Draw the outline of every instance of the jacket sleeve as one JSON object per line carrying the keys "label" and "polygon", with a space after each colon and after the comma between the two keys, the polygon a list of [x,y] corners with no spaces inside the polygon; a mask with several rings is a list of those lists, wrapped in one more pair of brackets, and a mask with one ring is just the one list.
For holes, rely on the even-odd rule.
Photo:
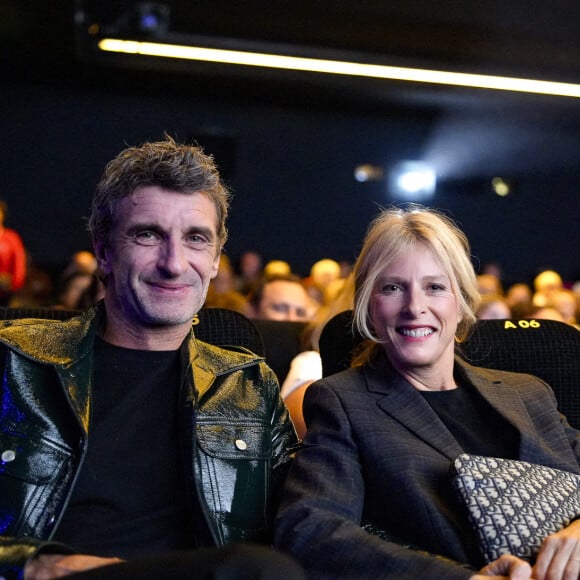
{"label": "jacket sleeve", "polygon": [[[448,559],[412,549],[374,535],[361,528],[365,491],[365,485],[373,485],[366,481],[361,466],[356,442],[349,424],[349,419],[336,394],[321,381],[311,386],[306,392],[304,410],[308,426],[308,434],[290,469],[283,500],[275,524],[275,545],[293,555],[306,569],[310,577],[320,579],[366,579],[391,578],[415,580],[421,578],[467,579],[475,572]],[[397,500],[385,497],[385,502]]]}

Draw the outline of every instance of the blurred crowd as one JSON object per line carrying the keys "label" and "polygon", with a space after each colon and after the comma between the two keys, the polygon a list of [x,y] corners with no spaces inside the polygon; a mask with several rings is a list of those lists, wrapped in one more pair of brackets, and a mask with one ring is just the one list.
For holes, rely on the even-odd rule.
{"label": "blurred crowd", "polygon": [[[331,315],[351,307],[354,292],[350,278],[353,264],[337,261],[330,257],[313,262],[307,277],[299,275],[290,263],[279,258],[265,262],[262,254],[257,251],[244,251],[235,264],[225,252],[220,257],[218,274],[210,284],[205,307],[225,308],[237,311],[251,318],[307,322],[304,347],[317,350],[317,337],[319,328]],[[4,226],[8,210],[6,202],[0,200],[0,305],[23,308],[45,307],[72,310],[82,310],[92,305],[102,297],[103,291],[94,254],[87,249],[74,252],[60,271],[49,273],[35,264],[17,232]],[[577,326],[580,319],[580,281],[565,282],[557,271],[548,269],[538,273],[531,282],[521,281],[504,288],[501,269],[497,264],[490,263],[484,266],[478,276],[478,285],[482,300],[477,315],[479,319],[551,319]]]}

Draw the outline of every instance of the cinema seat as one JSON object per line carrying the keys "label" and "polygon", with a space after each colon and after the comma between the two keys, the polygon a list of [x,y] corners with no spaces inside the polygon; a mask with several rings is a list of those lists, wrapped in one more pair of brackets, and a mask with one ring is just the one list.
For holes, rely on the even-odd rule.
{"label": "cinema seat", "polygon": [[[475,366],[533,374],[545,380],[554,390],[560,410],[574,428],[580,429],[580,331],[574,327],[561,322],[549,320],[483,320],[478,322],[468,339],[458,347],[458,353]],[[362,339],[352,328],[352,311],[345,311],[335,316],[324,328],[320,340],[320,350],[324,376],[343,370],[350,365],[352,353]]]}

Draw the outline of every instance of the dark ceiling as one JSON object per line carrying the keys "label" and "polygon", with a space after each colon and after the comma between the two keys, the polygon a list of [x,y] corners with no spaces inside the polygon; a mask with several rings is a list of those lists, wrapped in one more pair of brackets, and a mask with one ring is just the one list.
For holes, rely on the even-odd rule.
{"label": "dark ceiling", "polygon": [[310,107],[377,114],[402,108],[433,119],[432,143],[426,144],[426,155],[461,155],[471,148],[474,166],[483,163],[498,171],[517,173],[531,170],[558,171],[577,166],[576,152],[580,142],[580,99],[545,97],[483,90],[437,87],[408,83],[247,69],[223,65],[191,64],[185,68],[174,63],[96,59],[89,45],[95,41],[86,31],[95,23],[103,33],[129,30],[136,6],[160,5],[168,9],[169,25],[159,38],[214,37],[244,46],[263,45],[276,49],[285,44],[294,50],[331,58],[363,55],[374,62],[580,83],[580,12],[575,1],[501,0],[407,1],[354,0],[350,2],[322,0],[296,0],[292,2],[244,0],[167,0],[163,2],[134,2],[106,0],[62,0],[56,3],[37,0],[0,0],[0,36],[3,66],[13,78],[65,83],[105,84],[127,91],[129,85],[146,91],[188,90],[182,79],[195,78],[195,94],[262,101],[286,106]]}

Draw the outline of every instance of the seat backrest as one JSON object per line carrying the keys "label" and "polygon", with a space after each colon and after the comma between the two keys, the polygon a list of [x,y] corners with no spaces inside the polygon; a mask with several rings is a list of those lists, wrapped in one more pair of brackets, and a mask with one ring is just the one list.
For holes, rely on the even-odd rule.
{"label": "seat backrest", "polygon": [[194,320],[194,335],[200,340],[224,348],[243,347],[260,356],[265,356],[264,344],[260,333],[252,321],[239,312],[222,308],[202,308]]}
{"label": "seat backrest", "polygon": [[[231,310],[218,308],[209,308],[200,310],[194,321],[194,335],[200,340],[224,348],[244,347],[260,356],[265,356],[264,345],[260,333],[251,321],[242,314]],[[79,313],[78,311],[44,308],[0,308],[0,320],[5,320],[25,318],[37,318],[42,319],[65,320]]]}
{"label": "seat backrest", "polygon": [[293,358],[298,354],[304,350],[302,338],[303,333],[306,326],[306,322],[290,321],[283,321],[260,319],[253,319],[252,321],[260,333],[264,344],[265,354],[268,364],[276,374],[281,385],[288,373]]}
{"label": "seat backrest", "polygon": [[[477,366],[532,374],[545,380],[554,390],[560,410],[575,428],[580,429],[580,332],[573,326],[554,320],[482,320],[477,322],[468,339],[458,347],[458,353],[470,363]],[[346,311],[334,317],[324,328],[320,340],[320,349],[324,377],[349,367],[354,348],[362,341],[361,335],[352,330],[352,311]]]}
{"label": "seat backrest", "polygon": [[565,415],[572,426],[580,430],[580,331],[574,327],[559,321],[549,320],[524,320],[483,320],[478,322],[474,331],[466,341],[460,345],[459,352],[468,362],[477,366],[532,374],[545,380],[554,390],[560,411]]}

